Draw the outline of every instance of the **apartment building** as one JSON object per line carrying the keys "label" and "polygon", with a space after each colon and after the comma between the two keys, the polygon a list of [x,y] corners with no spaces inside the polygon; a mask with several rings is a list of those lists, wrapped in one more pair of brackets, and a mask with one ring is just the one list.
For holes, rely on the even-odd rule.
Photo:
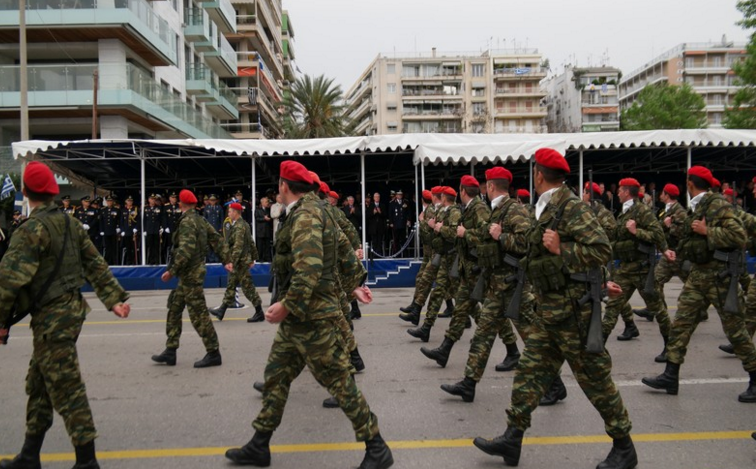
{"label": "apartment building", "polygon": [[721,128],[725,109],[732,104],[733,96],[738,89],[737,78],[732,70],[732,64],[745,58],[746,44],[729,42],[724,38],[720,43],[683,43],[657,57],[623,77],[619,85],[620,108],[624,110],[631,105],[638,94],[645,86],[655,83],[667,83],[675,85],[689,83],[697,93],[701,94],[705,101],[709,128]]}
{"label": "apartment building", "polygon": [[538,86],[547,73],[537,49],[493,50],[478,54],[438,54],[434,48],[430,54],[399,58],[380,55],[372,62],[346,94],[347,115],[356,125],[356,133],[362,135],[401,133],[540,133],[548,131],[545,124],[547,112],[542,101],[547,94]]}
{"label": "apartment building", "polygon": [[612,67],[579,67],[567,66],[563,73],[549,78],[542,85],[547,94],[546,103],[548,112],[547,125],[550,133],[565,133],[615,131],[619,130],[619,112],[618,85],[621,75],[620,70]]}
{"label": "apartment building", "polygon": [[[96,97],[97,137],[109,139],[132,138],[231,138],[219,125],[238,116],[236,96],[225,86],[224,78],[237,76],[237,56],[225,36],[236,32],[236,14],[229,0],[202,1],[196,0],[176,0],[161,2],[142,0],[28,0],[26,14],[28,53],[28,99],[30,122],[30,137],[34,139],[84,139],[92,136],[93,108]],[[8,0],[0,3],[0,147],[20,139],[19,0]]]}
{"label": "apartment building", "polygon": [[239,117],[222,125],[235,138],[279,138],[283,136],[283,130],[281,126],[282,103],[289,85],[296,78],[293,67],[294,53],[294,31],[290,16],[287,11],[283,10],[281,0],[231,0],[237,13],[237,31],[229,36],[237,55],[238,67],[235,79],[229,81],[238,99]]}

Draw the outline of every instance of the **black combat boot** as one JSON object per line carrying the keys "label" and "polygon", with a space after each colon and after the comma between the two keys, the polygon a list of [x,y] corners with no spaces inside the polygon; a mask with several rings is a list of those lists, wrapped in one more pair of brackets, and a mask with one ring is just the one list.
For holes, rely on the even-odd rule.
{"label": "black combat boot", "polygon": [[228,307],[225,303],[223,303],[218,307],[209,309],[209,313],[214,316],[220,321],[222,321],[225,316],[226,311]]}
{"label": "black combat boot", "polygon": [[638,461],[636,452],[630,436],[627,436],[623,438],[613,440],[613,446],[607,458],[598,465],[596,469],[633,469],[637,467]]}
{"label": "black combat boot", "polygon": [[659,355],[654,358],[655,362],[660,363],[666,363],[667,361],[667,349],[668,337],[664,336],[663,337],[664,347],[663,351]]}
{"label": "black combat boot", "polygon": [[239,300],[235,298],[234,303],[230,306],[228,307],[231,309],[241,309],[245,307],[245,304],[242,303],[238,301]]}
{"label": "black combat boot", "polygon": [[323,401],[322,406],[325,408],[338,408],[340,407],[338,402],[335,397],[331,396]]}
{"label": "black combat boot", "polygon": [[636,315],[645,319],[650,322],[654,322],[655,316],[646,308],[642,308],[644,309],[634,309],[633,312]]}
{"label": "black combat boot", "polygon": [[545,395],[541,399],[539,405],[542,406],[550,406],[555,405],[559,401],[566,399],[567,395],[567,391],[565,386],[560,376],[558,374],[551,384]]}
{"label": "black combat boot", "polygon": [[756,440],[756,432],[752,433],[751,437],[755,440]]}
{"label": "black combat boot", "polygon": [[507,354],[503,362],[495,366],[495,371],[499,372],[503,372],[510,371],[516,368],[518,364],[521,357],[516,342],[511,344],[506,344]]}
{"label": "black combat boot", "polygon": [[358,301],[354,299],[351,303],[351,308],[350,315],[352,320],[356,320],[360,319],[362,315],[360,310]]}
{"label": "black combat boot", "polygon": [[431,330],[431,326],[425,321],[422,326],[414,329],[408,329],[407,332],[412,336],[420,339],[424,342],[428,342]]}
{"label": "black combat boot", "polygon": [[355,348],[350,354],[350,362],[357,372],[361,372],[365,369],[365,365],[361,357],[357,348]]}
{"label": "black combat boot", "polygon": [[76,462],[72,469],[101,469],[96,459],[94,440],[92,440],[84,445],[75,447]]}
{"label": "black combat boot", "polygon": [[160,363],[164,363],[169,366],[175,366],[177,358],[176,349],[172,348],[167,348],[159,355],[154,355],[150,358],[155,362]]}
{"label": "black combat boot", "polygon": [[431,359],[436,361],[438,365],[442,367],[442,368],[446,366],[450,353],[455,342],[445,337],[442,343],[438,348],[431,350],[421,346],[421,352],[427,357]]}
{"label": "black combat boot", "polygon": [[247,322],[250,323],[261,322],[265,319],[263,310],[261,305],[257,305],[255,310],[255,314],[251,317],[247,319]]}
{"label": "black combat boot", "polygon": [[269,446],[270,440],[272,436],[272,432],[264,432],[256,431],[252,439],[244,446],[240,448],[235,448],[227,450],[225,454],[226,458],[240,465],[251,465],[259,467],[266,467],[270,466],[271,456]]}
{"label": "black combat boot", "polygon": [[466,377],[463,380],[454,384],[450,385],[445,384],[441,385],[441,389],[449,394],[462,397],[464,402],[474,402],[476,382],[470,378]]}
{"label": "black combat boot", "polygon": [[469,315],[465,320],[465,328],[468,329],[472,328],[472,321]]}
{"label": "black combat boot", "polygon": [[253,389],[261,393],[263,393],[264,387],[264,382],[256,381],[253,384]]}
{"label": "black combat boot", "polygon": [[5,469],[41,469],[40,454],[41,449],[44,439],[44,434],[36,436],[26,436],[20,453],[11,460],[3,459],[5,460],[0,461],[0,468]]}
{"label": "black combat boot", "polygon": [[203,368],[207,367],[220,366],[222,363],[221,353],[217,350],[216,351],[208,352],[201,360],[194,363],[194,368]]}
{"label": "black combat boot", "polygon": [[642,383],[655,389],[665,390],[668,394],[677,395],[679,387],[679,373],[680,365],[667,361],[664,373],[653,378],[643,378]]}
{"label": "black combat boot", "polygon": [[756,403],[756,372],[750,372],[750,382],[746,391],[740,394],[738,398],[739,402],[750,403]]}
{"label": "black combat boot", "polygon": [[639,331],[633,321],[625,322],[625,329],[621,335],[617,336],[617,339],[621,341],[628,341],[636,337],[639,337]]}
{"label": "black combat boot", "polygon": [[481,437],[475,438],[473,442],[475,446],[484,452],[490,455],[503,457],[505,464],[509,466],[517,466],[520,458],[522,442],[524,432],[509,425],[504,434],[489,440]]}
{"label": "black combat boot", "polygon": [[444,311],[440,314],[437,316],[440,318],[447,318],[451,317],[454,311],[455,306],[453,300],[449,299],[445,301],[446,307]]}
{"label": "black combat boot", "polygon": [[719,349],[724,352],[728,354],[733,355],[735,354],[734,346],[731,344],[727,344],[725,345],[719,345]]}
{"label": "black combat boot", "polygon": [[406,314],[400,314],[399,317],[404,321],[410,322],[415,326],[419,325],[420,315],[422,307],[413,302],[408,308],[399,308]]}
{"label": "black combat boot", "polygon": [[380,433],[371,439],[365,442],[366,446],[366,453],[364,458],[359,467],[359,469],[387,469],[392,466],[394,462],[390,449],[386,443],[382,438]]}
{"label": "black combat boot", "polygon": [[414,311],[416,304],[413,299],[412,303],[411,304],[405,307],[401,307],[399,308],[401,312],[408,313]]}

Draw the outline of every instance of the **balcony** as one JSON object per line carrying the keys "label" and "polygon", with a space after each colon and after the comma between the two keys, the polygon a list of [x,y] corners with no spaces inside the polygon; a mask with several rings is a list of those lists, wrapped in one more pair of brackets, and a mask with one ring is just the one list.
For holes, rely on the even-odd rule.
{"label": "balcony", "polygon": [[[192,138],[230,138],[230,135],[159,83],[142,69],[130,64],[123,64],[124,74],[101,81],[101,88],[98,93],[98,108],[102,114],[121,115],[138,124],[157,131],[174,130]],[[28,100],[31,110],[44,109],[47,115],[53,117],[70,117],[83,109],[83,116],[91,115],[93,92],[93,74],[98,65],[87,64],[83,65],[29,65],[28,70]],[[20,107],[19,66],[0,66],[0,108],[16,108]]]}
{"label": "balcony", "polygon": [[282,101],[282,93],[278,83],[273,77],[265,63],[256,51],[237,51],[236,55],[238,62],[238,67],[237,76],[255,77],[259,76],[260,80],[260,86],[264,88],[265,92],[268,93],[273,101]]}
{"label": "balcony", "polygon": [[236,33],[236,13],[230,1],[231,0],[215,0],[217,1],[205,2],[200,3],[218,27],[219,30],[224,33]]}
{"label": "balcony", "polygon": [[430,88],[408,88],[404,87],[402,90],[402,98],[421,98],[434,97],[457,98],[463,98],[463,96],[458,89],[446,89],[442,87]]}
{"label": "balcony", "polygon": [[[100,39],[118,39],[151,65],[156,66],[177,65],[176,35],[167,22],[157,15],[146,0],[80,0],[73,2],[62,0],[36,0],[27,5],[27,38],[30,43],[37,42],[61,43],[66,42],[95,42]],[[18,44],[19,0],[3,0],[0,4],[0,43]]]}
{"label": "balcony", "polygon": [[[252,43],[251,48],[260,53],[265,61],[274,67],[275,71],[279,77],[284,77],[284,72],[282,63],[284,57],[282,52],[283,46],[281,37],[275,34],[272,42],[268,37],[266,30],[275,31],[280,30],[280,26],[272,25],[266,20],[266,14],[269,15],[270,10],[265,6],[265,2],[260,2],[261,8],[258,10],[256,15],[239,15],[237,18],[237,33],[228,35],[230,39],[236,42],[246,39]],[[238,2],[234,0],[234,3],[249,3],[247,2]]]}
{"label": "balcony", "polygon": [[370,100],[365,98],[349,115],[349,119],[354,120],[367,113],[370,111]]}
{"label": "balcony", "polygon": [[495,113],[495,117],[500,118],[539,118],[546,117],[547,113],[547,107],[543,106],[534,106],[530,107],[524,106],[519,106],[515,108],[509,107],[496,108]]}
{"label": "balcony", "polygon": [[505,67],[503,68],[495,68],[493,72],[495,80],[509,80],[513,79],[522,80],[527,80],[536,79],[540,80],[546,77],[548,69],[544,67]]}
{"label": "balcony", "polygon": [[496,88],[495,93],[495,98],[509,98],[528,97],[541,98],[547,95],[546,91],[540,89],[536,87],[533,87],[529,89],[525,87],[521,88]]}
{"label": "balcony", "polygon": [[463,112],[462,108],[452,109],[421,109],[410,107],[403,107],[402,114],[404,120],[425,119],[461,119]]}
{"label": "balcony", "polygon": [[[402,133],[410,134],[417,133],[461,133],[461,126],[454,124],[447,124],[432,122],[423,122],[421,123],[405,123],[402,129]],[[423,125],[416,125],[421,124]]]}
{"label": "balcony", "polygon": [[223,83],[221,83],[217,86],[212,82],[213,97],[206,104],[207,109],[217,117],[224,120],[238,119],[239,115],[237,107],[237,96]]}
{"label": "balcony", "polygon": [[238,72],[237,53],[223,35],[219,35],[216,43],[217,45],[215,49],[204,53],[204,58],[207,64],[221,77],[236,77]]}
{"label": "balcony", "polygon": [[535,125],[533,126],[510,126],[504,127],[500,126],[496,126],[494,133],[499,134],[529,134],[533,133],[537,134],[548,133],[548,127],[545,125]]}
{"label": "balcony", "polygon": [[219,126],[226,132],[230,134],[232,138],[243,139],[266,139],[271,138],[271,134],[263,125],[256,123],[226,123]]}
{"label": "balcony", "polygon": [[193,7],[185,9],[185,23],[184,34],[185,38],[191,42],[204,43],[211,42],[212,36],[210,27],[209,14],[200,8]]}
{"label": "balcony", "polygon": [[212,98],[213,90],[212,86],[213,76],[212,72],[205,64],[188,64],[186,71],[186,90],[188,94],[193,95],[199,102],[208,101]]}

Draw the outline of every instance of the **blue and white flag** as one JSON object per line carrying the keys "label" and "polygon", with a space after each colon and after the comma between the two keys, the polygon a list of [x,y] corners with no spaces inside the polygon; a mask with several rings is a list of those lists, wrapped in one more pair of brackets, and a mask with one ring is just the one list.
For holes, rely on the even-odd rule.
{"label": "blue and white flag", "polygon": [[515,71],[515,75],[522,75],[527,74],[531,72],[531,68],[516,68]]}
{"label": "blue and white flag", "polygon": [[608,86],[605,82],[604,84],[603,82],[601,92],[603,93],[607,93],[608,91]]}
{"label": "blue and white flag", "polygon": [[17,210],[23,214],[25,214],[24,209],[24,197],[22,192],[21,191],[17,191],[15,195],[14,210]]}
{"label": "blue and white flag", "polygon": [[2,189],[0,192],[0,200],[3,200],[11,196],[12,193],[16,191],[16,189],[10,176],[11,175],[7,175],[3,181]]}

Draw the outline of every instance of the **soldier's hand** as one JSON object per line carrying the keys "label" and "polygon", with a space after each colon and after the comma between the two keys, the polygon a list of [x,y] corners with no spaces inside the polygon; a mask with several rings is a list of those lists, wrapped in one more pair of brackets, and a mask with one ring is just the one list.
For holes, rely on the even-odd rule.
{"label": "soldier's hand", "polygon": [[607,293],[610,298],[614,298],[618,297],[623,294],[622,293],[622,289],[620,285],[616,283],[611,281],[607,281],[606,283],[606,287]]}
{"label": "soldier's hand", "polygon": [[121,318],[127,318],[130,312],[130,305],[127,303],[119,303],[112,308],[113,313],[117,316]]}
{"label": "soldier's hand", "polygon": [[456,233],[457,237],[463,238],[465,235],[466,230],[464,226],[463,225],[459,225],[457,228],[457,232]]}
{"label": "soldier's hand", "polygon": [[672,217],[666,217],[664,220],[664,225],[669,228],[672,224]]}
{"label": "soldier's hand", "polygon": [[419,218],[419,221],[424,221],[424,213],[420,213],[418,220]]}
{"label": "soldier's hand", "polygon": [[167,282],[171,280],[173,277],[172,275],[168,270],[161,275],[161,279],[163,282]]}
{"label": "soldier's hand", "polygon": [[253,260],[248,266],[249,269],[253,268],[255,264],[255,263]]}
{"label": "soldier's hand", "polygon": [[116,232],[117,234],[121,232],[120,228],[116,228]]}
{"label": "soldier's hand", "polygon": [[8,329],[0,329],[0,345],[7,345],[7,339],[9,331]]}
{"label": "soldier's hand", "polygon": [[543,245],[553,254],[557,255],[561,255],[560,239],[559,235],[555,230],[547,229],[544,234],[542,240]]}
{"label": "soldier's hand", "polygon": [[502,232],[501,225],[497,223],[491,224],[491,225],[489,229],[489,233],[494,240],[498,241],[500,238]]}
{"label": "soldier's hand", "polygon": [[164,229],[162,228],[160,228],[159,233],[161,236],[164,232]]}
{"label": "soldier's hand", "polygon": [[84,224],[82,225],[85,231],[88,231],[90,228],[88,224]]}
{"label": "soldier's hand", "polygon": [[441,228],[443,228],[443,222],[439,222],[435,224],[434,228],[433,228],[436,233],[440,232]]}
{"label": "soldier's hand", "polygon": [[273,324],[276,324],[281,322],[288,316],[289,312],[280,302],[276,302],[268,308],[265,314],[265,320]]}
{"label": "soldier's hand", "polygon": [[232,263],[228,263],[224,265],[225,270],[230,273],[233,272],[233,265]]}
{"label": "soldier's hand", "polygon": [[691,226],[693,231],[698,234],[705,236],[707,235],[707,228],[706,221],[704,220],[697,220],[693,221]]}
{"label": "soldier's hand", "polygon": [[165,233],[170,234],[170,228],[165,228]]}
{"label": "soldier's hand", "polygon": [[432,218],[428,220],[428,226],[432,229],[436,228],[435,227],[435,220],[436,219]]}
{"label": "soldier's hand", "polygon": [[366,304],[370,304],[373,298],[370,289],[366,286],[362,286],[364,287],[359,287],[353,291],[354,297],[361,303]]}
{"label": "soldier's hand", "polygon": [[363,260],[364,256],[364,250],[360,248],[360,249],[355,250],[355,254],[356,256],[359,260]]}
{"label": "soldier's hand", "polygon": [[666,250],[663,254],[666,259],[671,262],[674,262],[676,259],[676,254],[674,251],[670,250]]}
{"label": "soldier's hand", "polygon": [[630,233],[635,236],[637,232],[637,225],[635,221],[636,220],[629,220],[626,224],[625,226]]}
{"label": "soldier's hand", "polygon": [[104,236],[104,232],[100,232],[100,236]]}

